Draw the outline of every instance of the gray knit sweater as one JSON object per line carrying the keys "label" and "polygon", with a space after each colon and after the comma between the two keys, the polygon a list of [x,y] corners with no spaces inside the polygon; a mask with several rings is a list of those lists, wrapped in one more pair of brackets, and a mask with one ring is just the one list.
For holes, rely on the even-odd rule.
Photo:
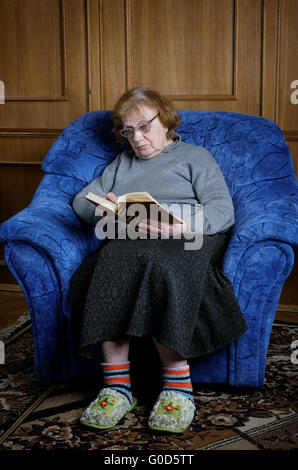
{"label": "gray knit sweater", "polygon": [[164,148],[158,155],[146,160],[137,157],[133,151],[123,151],[106,167],[101,176],[95,179],[80,192],[76,196],[73,201],[73,209],[79,217],[89,224],[95,225],[97,220],[95,216],[95,206],[83,197],[90,191],[102,195],[112,191],[118,196],[132,192],[146,191],[163,205],[169,207],[173,204],[178,204],[181,208],[187,205],[192,209],[187,216],[182,212],[172,211],[184,219],[192,232],[197,231],[194,222],[194,214],[199,207],[203,208],[203,234],[210,235],[228,230],[234,223],[234,207],[226,183],[219,167],[215,160],[205,148],[188,144],[181,141],[181,137],[177,135],[175,141]]}

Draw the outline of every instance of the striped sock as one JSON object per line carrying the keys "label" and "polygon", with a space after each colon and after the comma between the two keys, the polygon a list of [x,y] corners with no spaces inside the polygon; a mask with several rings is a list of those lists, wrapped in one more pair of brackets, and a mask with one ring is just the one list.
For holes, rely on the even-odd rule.
{"label": "striped sock", "polygon": [[163,367],[163,390],[174,391],[182,394],[188,398],[192,401],[194,401],[192,392],[193,392],[192,384],[190,378],[190,369],[189,365],[182,368],[173,368]]}
{"label": "striped sock", "polygon": [[132,404],[132,398],[130,376],[130,362],[123,363],[101,363],[102,370],[103,376],[103,384],[104,388],[111,388],[119,392],[124,394],[129,400]]}

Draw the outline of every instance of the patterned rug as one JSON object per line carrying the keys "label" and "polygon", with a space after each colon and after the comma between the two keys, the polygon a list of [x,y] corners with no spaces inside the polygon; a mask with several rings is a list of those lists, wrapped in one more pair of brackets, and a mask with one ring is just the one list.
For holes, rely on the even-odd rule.
{"label": "patterned rug", "polygon": [[5,364],[0,366],[0,450],[102,450],[115,451],[119,450],[160,452],[164,451],[187,452],[194,450],[295,450],[298,444],[297,389],[297,357],[294,347],[298,349],[298,326],[291,324],[274,324],[268,354],[265,385],[258,389],[237,389],[225,386],[194,385],[197,412],[190,428],[181,435],[173,435],[165,433],[156,433],[147,429],[147,421],[151,405],[150,401],[146,396],[136,409],[127,415],[117,427],[111,430],[95,432],[80,425],[79,418],[84,409],[96,395],[100,384],[92,382],[56,384],[38,379],[34,374],[33,343],[29,314],[24,314],[15,325],[0,332],[0,338],[5,344]]}

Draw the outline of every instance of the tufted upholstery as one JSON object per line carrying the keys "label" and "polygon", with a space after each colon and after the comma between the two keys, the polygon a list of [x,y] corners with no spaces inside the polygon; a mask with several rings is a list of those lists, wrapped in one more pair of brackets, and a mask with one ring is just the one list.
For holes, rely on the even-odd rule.
{"label": "tufted upholstery", "polygon": [[[232,283],[249,328],[237,342],[215,354],[190,362],[193,382],[226,382],[232,385],[257,386],[264,384],[265,362],[272,325],[282,287],[292,268],[294,260],[292,246],[297,246],[298,220],[298,187],[289,151],[281,130],[275,123],[263,118],[243,114],[206,111],[180,111],[181,123],[178,132],[185,142],[206,147],[216,159],[224,175],[234,202],[236,222],[230,233],[229,245],[223,260],[223,269]],[[94,230],[80,221],[71,208],[72,199],[85,185],[101,174],[106,165],[118,154],[122,147],[114,141],[109,111],[94,111],[81,116],[68,126],[50,149],[42,165],[45,175],[29,206],[2,224],[0,228],[0,240],[6,244],[5,257],[9,268],[23,289],[31,315],[34,338],[36,373],[41,378],[65,378],[98,374],[98,359],[96,349],[92,360],[74,358],[70,327],[70,282],[72,275],[85,258],[102,243],[95,237]]]}

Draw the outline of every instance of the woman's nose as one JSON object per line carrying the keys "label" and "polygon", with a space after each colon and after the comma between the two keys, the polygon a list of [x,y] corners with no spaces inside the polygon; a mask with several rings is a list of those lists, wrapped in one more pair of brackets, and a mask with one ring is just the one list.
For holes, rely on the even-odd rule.
{"label": "woman's nose", "polygon": [[133,140],[136,142],[142,140],[143,136],[142,132],[137,129],[135,129],[134,132]]}

